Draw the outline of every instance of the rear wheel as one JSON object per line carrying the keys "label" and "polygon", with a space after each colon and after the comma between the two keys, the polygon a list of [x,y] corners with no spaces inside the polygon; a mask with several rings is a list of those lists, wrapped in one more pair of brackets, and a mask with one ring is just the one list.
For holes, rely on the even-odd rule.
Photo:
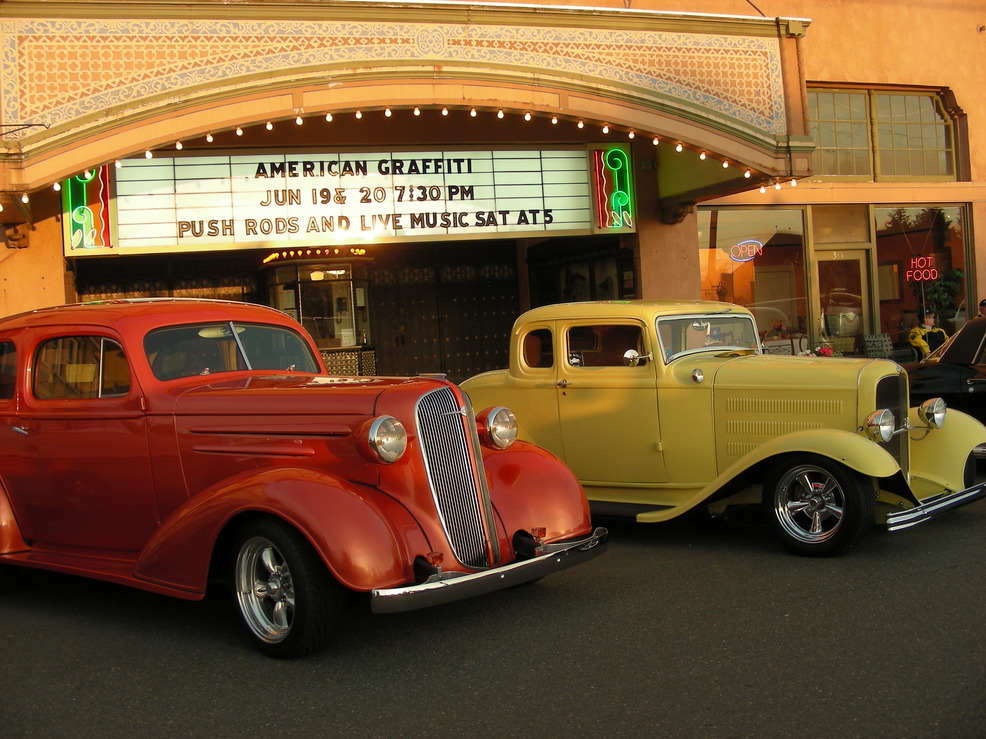
{"label": "rear wheel", "polygon": [[768,475],[764,485],[764,503],[770,509],[773,528],[787,547],[797,553],[818,556],[832,555],[854,545],[873,524],[875,512],[875,494],[867,478],[841,464],[826,458],[813,455],[794,455],[774,467]]}
{"label": "rear wheel", "polygon": [[306,540],[294,529],[277,520],[262,520],[250,524],[242,530],[237,540],[233,565],[233,591],[240,615],[256,645],[269,656],[286,659],[314,653],[323,647],[340,619],[348,592],[334,580]]}

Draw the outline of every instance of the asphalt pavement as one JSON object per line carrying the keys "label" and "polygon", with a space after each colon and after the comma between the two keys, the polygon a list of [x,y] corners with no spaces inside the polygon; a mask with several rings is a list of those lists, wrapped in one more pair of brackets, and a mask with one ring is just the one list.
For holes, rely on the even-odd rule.
{"label": "asphalt pavement", "polygon": [[980,501],[906,533],[877,530],[844,557],[813,559],[786,554],[761,526],[690,520],[652,526],[607,522],[613,533],[608,553],[584,565],[508,591],[424,611],[374,616],[359,610],[330,648],[314,657],[285,662],[264,658],[243,640],[227,599],[216,594],[201,602],[187,602],[54,573],[34,572],[17,590],[0,595],[0,737],[29,737],[435,737],[982,737],[986,731],[986,501]]}

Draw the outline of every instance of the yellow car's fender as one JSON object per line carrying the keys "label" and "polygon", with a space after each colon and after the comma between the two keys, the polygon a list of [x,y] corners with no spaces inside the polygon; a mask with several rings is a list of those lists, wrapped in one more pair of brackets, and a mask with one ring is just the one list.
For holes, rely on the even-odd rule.
{"label": "yellow car's fender", "polygon": [[919,416],[916,408],[912,408],[909,417],[911,428],[909,432],[910,444],[910,465],[911,485],[919,499],[944,491],[955,491],[964,489],[968,484],[963,475],[969,456],[975,447],[986,442],[986,427],[979,421],[960,411],[948,409],[944,426],[938,429],[928,429]]}
{"label": "yellow car's fender", "polygon": [[841,463],[867,477],[883,478],[892,476],[901,471],[898,462],[888,451],[877,443],[858,434],[838,429],[817,429],[800,431],[775,438],[759,445],[747,455],[739,459],[724,472],[719,479],[730,479],[744,471],[772,458],[787,454],[816,454]]}

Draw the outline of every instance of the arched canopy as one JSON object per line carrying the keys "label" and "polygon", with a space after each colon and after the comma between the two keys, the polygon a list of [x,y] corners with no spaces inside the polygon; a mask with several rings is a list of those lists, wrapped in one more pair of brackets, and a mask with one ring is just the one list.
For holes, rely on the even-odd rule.
{"label": "arched canopy", "polygon": [[[762,182],[811,174],[804,87],[798,49],[807,21],[543,6],[444,3],[382,4],[370,2],[180,2],[48,3],[13,0],[0,7],[3,146],[0,150],[0,205],[19,204],[19,197],[94,166],[214,134],[240,145],[258,145],[259,134],[231,140],[235,128],[255,130],[327,115],[347,120],[357,112],[426,110],[495,116],[503,109],[510,131],[491,132],[491,126],[472,136],[492,140],[554,135],[595,140],[643,137],[663,143],[652,161],[662,207],[669,208],[752,187]],[[431,125],[385,129],[377,122],[348,137],[293,130],[290,144],[361,143],[397,136],[408,143],[439,135]],[[543,125],[524,130],[527,114]],[[283,136],[264,145],[285,145]]]}

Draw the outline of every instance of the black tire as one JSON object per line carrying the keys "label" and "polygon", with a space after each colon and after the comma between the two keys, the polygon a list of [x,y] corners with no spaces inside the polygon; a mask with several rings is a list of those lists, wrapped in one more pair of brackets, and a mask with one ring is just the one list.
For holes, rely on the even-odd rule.
{"label": "black tire", "polygon": [[338,624],[347,601],[348,592],[333,578],[307,541],[293,528],[276,519],[262,519],[245,526],[237,536],[232,565],[232,585],[234,600],[247,631],[258,648],[270,657],[289,659],[314,653],[323,648]]}
{"label": "black tire", "polygon": [[814,556],[831,556],[853,546],[873,525],[875,513],[875,493],[867,478],[839,463],[816,455],[791,455],[772,468],[765,480],[763,496],[765,506],[769,510],[772,527],[787,548],[799,554]]}

